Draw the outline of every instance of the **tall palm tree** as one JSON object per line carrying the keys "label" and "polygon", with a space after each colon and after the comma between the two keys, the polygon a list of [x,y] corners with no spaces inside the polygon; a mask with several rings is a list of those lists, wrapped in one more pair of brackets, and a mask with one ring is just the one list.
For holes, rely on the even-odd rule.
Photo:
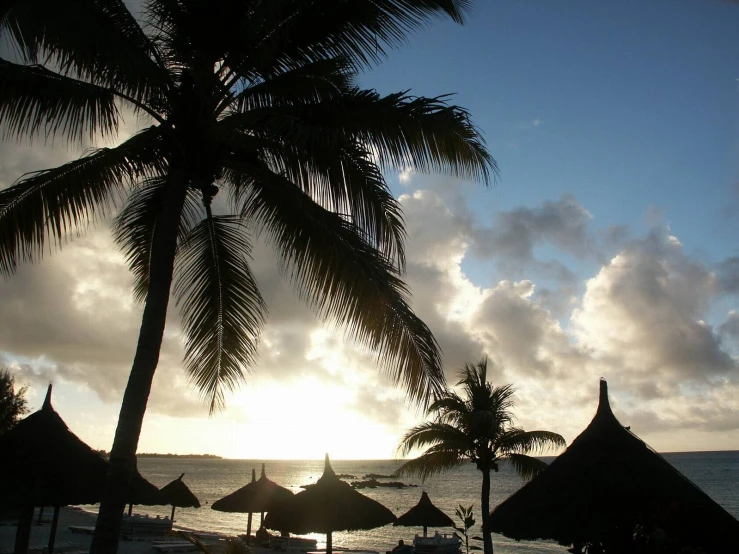
{"label": "tall palm tree", "polygon": [[[467,112],[444,98],[414,97],[405,92],[385,96],[355,86],[356,73],[382,59],[386,48],[402,43],[409,32],[437,16],[462,22],[470,0],[147,0],[139,22],[120,0],[8,0],[0,4],[0,33],[16,47],[14,60],[0,60],[0,117],[6,135],[12,138],[61,135],[70,140],[115,138],[123,114],[134,113],[141,130],[114,147],[92,149],[76,161],[26,175],[0,193],[0,271],[10,275],[21,261],[30,261],[115,212],[114,231],[135,277],[135,297],[144,303],[141,330],[110,456],[110,470],[93,543],[93,553],[115,552],[124,499],[164,331],[170,289],[181,307],[185,337],[185,367],[214,410],[222,406],[224,390],[233,387],[252,365],[266,308],[248,263],[254,235],[261,234],[273,245],[285,273],[305,301],[321,315],[343,325],[349,336],[374,350],[390,375],[418,402],[443,386],[439,348],[429,329],[410,309],[403,280],[405,239],[401,209],[382,178],[385,170],[412,167],[422,171],[439,171],[488,183],[497,170]],[[230,213],[213,212],[212,201],[220,190],[229,196]]]}
{"label": "tall palm tree", "polygon": [[501,461],[508,461],[522,478],[530,479],[546,467],[546,463],[527,454],[551,447],[563,447],[566,443],[561,435],[547,431],[525,431],[513,425],[514,419],[512,411],[514,390],[511,385],[493,387],[487,380],[487,358],[475,364],[466,364],[461,370],[461,378],[456,385],[462,387],[462,396],[451,390],[444,391],[428,408],[428,415],[433,416],[433,421],[423,423],[409,430],[403,438],[399,447],[404,456],[418,448],[427,448],[422,455],[403,464],[398,470],[397,474],[416,475],[424,478],[472,461],[483,476],[481,494],[482,528],[485,554],[493,554],[493,545],[489,527],[491,471],[497,472]]}

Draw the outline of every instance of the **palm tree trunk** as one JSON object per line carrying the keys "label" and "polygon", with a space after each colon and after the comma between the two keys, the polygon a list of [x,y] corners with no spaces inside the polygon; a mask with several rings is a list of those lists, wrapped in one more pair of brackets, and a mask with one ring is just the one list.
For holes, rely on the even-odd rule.
{"label": "palm tree trunk", "polygon": [[482,470],[483,476],[481,499],[481,511],[484,554],[493,554],[493,546],[491,534],[489,529],[490,507],[490,490],[491,486],[490,475],[490,469]]}
{"label": "palm tree trunk", "polygon": [[123,399],[113,445],[110,453],[108,474],[91,547],[90,554],[116,554],[122,517],[124,511],[142,424],[154,375],[158,362],[164,332],[174,264],[180,218],[186,195],[185,177],[170,165],[170,171],[162,205],[152,241],[151,259],[149,273],[149,287],[142,319],[136,353]]}

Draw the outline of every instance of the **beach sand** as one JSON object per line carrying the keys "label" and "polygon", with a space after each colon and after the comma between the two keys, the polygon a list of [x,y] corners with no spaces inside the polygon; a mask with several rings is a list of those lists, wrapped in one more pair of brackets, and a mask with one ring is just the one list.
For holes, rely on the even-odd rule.
{"label": "beach sand", "polygon": [[[64,507],[60,511],[55,543],[57,545],[72,543],[82,551],[88,551],[93,535],[71,532],[69,526],[95,526],[96,515],[74,507]],[[149,540],[139,541],[120,540],[117,554],[156,554],[151,541],[166,539],[178,540],[177,537],[154,537]],[[37,525],[35,518],[31,533],[29,545],[32,547],[48,545],[51,526],[50,522],[52,510],[48,508],[45,512],[44,523]],[[0,527],[0,552],[14,548],[17,526],[6,521]],[[254,553],[261,554],[273,552],[268,549],[257,549],[264,552]]]}

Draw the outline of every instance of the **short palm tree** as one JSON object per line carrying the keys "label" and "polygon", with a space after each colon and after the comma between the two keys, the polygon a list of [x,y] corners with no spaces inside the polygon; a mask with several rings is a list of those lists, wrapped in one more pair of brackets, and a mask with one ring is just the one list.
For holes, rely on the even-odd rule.
{"label": "short palm tree", "polygon": [[[114,147],[90,149],[81,159],[26,175],[0,193],[0,271],[10,275],[21,261],[33,261],[98,220],[117,212],[113,228],[135,277],[135,296],[145,303],[138,343],[110,456],[110,471],[91,552],[114,552],[129,478],[162,341],[171,289],[181,308],[185,338],[185,367],[214,410],[222,404],[224,391],[238,382],[252,365],[266,308],[249,264],[253,238],[259,233],[272,243],[286,275],[316,312],[344,326],[350,336],[372,349],[413,400],[422,401],[443,384],[438,345],[428,327],[410,310],[404,281],[404,232],[401,209],[384,182],[383,170],[409,167],[488,182],[497,169],[466,111],[439,98],[412,97],[407,92],[382,96],[354,85],[358,71],[382,59],[386,47],[401,43],[410,31],[439,15],[461,22],[470,0],[147,0],[139,22],[121,0],[8,0],[0,6],[0,32],[15,48],[15,60],[0,60],[0,117],[7,137],[64,136],[69,140],[115,138],[123,114],[133,114],[141,123],[139,131]],[[219,190],[228,196],[229,211],[211,205]]]}
{"label": "short palm tree", "polygon": [[530,479],[546,467],[546,463],[528,455],[533,451],[566,446],[563,437],[556,433],[545,431],[525,431],[513,426],[514,417],[512,411],[514,390],[511,385],[493,387],[487,380],[487,358],[475,364],[465,364],[461,371],[461,378],[457,384],[462,387],[462,396],[451,390],[444,391],[428,408],[428,414],[433,417],[433,421],[423,423],[409,430],[401,441],[400,449],[405,456],[415,449],[427,449],[418,458],[410,460],[399,468],[397,474],[416,475],[424,478],[472,461],[483,474],[481,496],[482,525],[485,554],[492,554],[493,546],[489,527],[491,471],[499,471],[499,462],[507,460],[523,478]]}

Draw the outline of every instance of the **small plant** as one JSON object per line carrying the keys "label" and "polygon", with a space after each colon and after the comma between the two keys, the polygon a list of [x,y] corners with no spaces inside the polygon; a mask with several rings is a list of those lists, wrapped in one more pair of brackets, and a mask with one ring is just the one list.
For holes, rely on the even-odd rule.
{"label": "small plant", "polygon": [[475,520],[473,516],[472,505],[466,508],[461,504],[456,508],[455,513],[462,523],[462,527],[453,527],[464,535],[465,542],[466,554],[469,554],[470,549],[469,544],[469,538],[468,531],[475,525]]}

